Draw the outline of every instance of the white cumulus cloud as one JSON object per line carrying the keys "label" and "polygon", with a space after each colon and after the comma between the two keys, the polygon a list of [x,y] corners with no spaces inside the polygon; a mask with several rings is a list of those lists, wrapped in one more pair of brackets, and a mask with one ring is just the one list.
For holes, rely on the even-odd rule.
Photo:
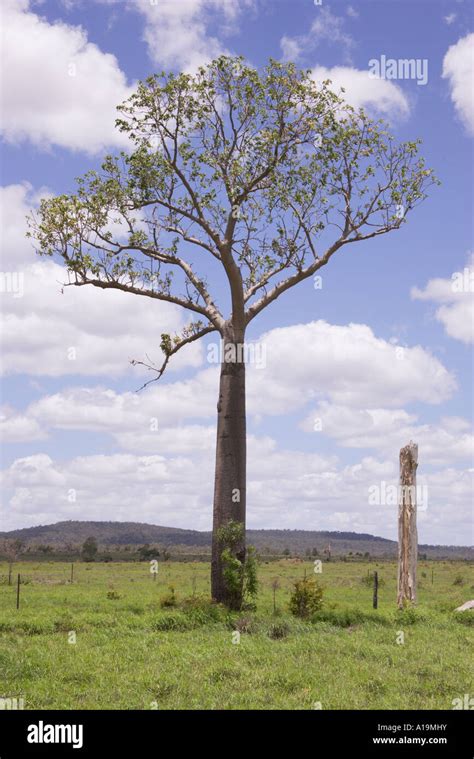
{"label": "white cumulus cloud", "polygon": [[[109,146],[126,146],[128,139],[114,128],[117,105],[127,98],[132,90],[115,56],[104,52],[96,45],[90,42],[84,29],[61,22],[50,23],[31,9],[27,0],[2,0],[2,38],[1,48],[2,70],[2,136],[8,143],[20,143],[26,140],[44,148],[53,145],[94,154]],[[36,6],[39,14],[42,6]]]}
{"label": "white cumulus cloud", "polygon": [[435,318],[442,323],[447,334],[451,337],[466,343],[474,343],[474,254],[470,254],[466,265],[462,271],[454,272],[450,279],[438,278],[429,280],[424,289],[412,288],[411,294],[413,299],[432,302],[440,304],[435,313]]}
{"label": "white cumulus cloud", "polygon": [[322,82],[328,79],[332,81],[331,88],[338,94],[342,87],[345,91],[341,96],[356,109],[362,107],[371,113],[391,119],[400,119],[409,115],[410,109],[408,100],[400,87],[393,82],[386,79],[370,76],[369,70],[361,70],[346,66],[336,66],[332,68],[328,68],[321,66],[317,66],[311,70],[313,78],[318,82]]}
{"label": "white cumulus cloud", "polygon": [[419,423],[417,415],[401,409],[367,408],[352,408],[323,401],[306,417],[302,425],[303,429],[315,435],[327,435],[343,447],[375,449],[378,455],[389,457],[393,455],[410,440],[417,442],[420,449],[420,462],[431,467],[445,465],[452,462],[463,461],[468,464],[474,460],[474,438],[470,431],[470,425],[467,420],[459,417],[444,417],[437,423]]}
{"label": "white cumulus cloud", "polygon": [[322,320],[274,329],[260,337],[260,342],[266,346],[266,368],[252,370],[249,374],[248,388],[249,404],[261,413],[278,414],[298,409],[313,399],[326,397],[336,404],[367,407],[373,405],[396,407],[411,402],[438,403],[450,397],[456,386],[455,379],[439,360],[421,346],[406,347],[398,346],[376,336],[370,327],[364,324],[332,325]]}
{"label": "white cumulus cloud", "polygon": [[450,46],[444,57],[442,76],[449,81],[451,97],[458,115],[469,134],[474,134],[474,32],[458,40],[456,44]]}
{"label": "white cumulus cloud", "polygon": [[[280,41],[280,45],[284,59],[296,61],[312,52],[323,42],[335,45],[341,50],[346,61],[350,63],[350,54],[355,45],[355,41],[345,28],[346,19],[333,13],[328,7],[321,6],[315,9],[316,14],[307,33],[295,36],[284,35]],[[348,8],[347,15],[354,16],[354,12],[350,13]]]}
{"label": "white cumulus cloud", "polygon": [[[145,22],[143,35],[148,47],[149,55],[154,62],[163,66],[192,72],[217,56],[229,53],[222,39],[230,32],[235,33],[240,13],[253,6],[253,0],[163,0],[153,3],[148,0],[128,0],[128,7],[138,11],[144,16]],[[210,31],[210,25],[218,26],[214,32]]]}

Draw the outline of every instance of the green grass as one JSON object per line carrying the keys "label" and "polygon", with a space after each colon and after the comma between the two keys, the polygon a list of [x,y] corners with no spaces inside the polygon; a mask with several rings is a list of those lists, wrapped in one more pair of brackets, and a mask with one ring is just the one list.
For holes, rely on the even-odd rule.
{"label": "green grass", "polygon": [[[13,568],[27,581],[21,587],[21,609],[16,611],[16,587],[5,584],[6,565],[0,565],[0,698],[24,697],[26,709],[312,709],[318,701],[324,709],[451,709],[453,699],[474,691],[474,676],[472,660],[474,612],[453,614],[455,607],[474,596],[474,568],[466,562],[419,563],[419,598],[416,610],[396,611],[396,563],[325,563],[318,578],[325,588],[323,609],[306,622],[293,618],[287,608],[293,581],[312,571],[312,564],[287,560],[259,566],[260,591],[256,610],[233,613],[209,602],[209,564],[161,563],[157,580],[152,580],[146,563],[75,564],[74,584],[69,584],[69,565],[57,563],[18,564]],[[378,610],[372,610],[372,588],[363,579],[376,568],[382,581]],[[176,589],[177,607],[162,608],[159,601],[168,594],[170,584]],[[277,596],[278,614],[273,615],[272,579],[281,581]],[[76,632],[76,644],[67,642],[70,631]],[[241,630],[240,643],[234,644],[235,630]],[[399,633],[404,633],[404,643],[398,645]]]}

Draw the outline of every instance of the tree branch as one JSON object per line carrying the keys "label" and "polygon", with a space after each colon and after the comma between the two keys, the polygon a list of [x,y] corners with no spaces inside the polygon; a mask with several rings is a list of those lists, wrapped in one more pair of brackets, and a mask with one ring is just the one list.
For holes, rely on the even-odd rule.
{"label": "tree branch", "polygon": [[211,326],[203,329],[198,332],[180,340],[173,348],[166,352],[166,356],[164,362],[159,368],[151,364],[133,359],[129,362],[134,366],[143,366],[149,370],[157,372],[157,376],[143,384],[136,392],[139,392],[150,384],[160,379],[166,368],[172,355],[175,355],[182,347],[195,341],[206,335],[216,331],[215,327]]}

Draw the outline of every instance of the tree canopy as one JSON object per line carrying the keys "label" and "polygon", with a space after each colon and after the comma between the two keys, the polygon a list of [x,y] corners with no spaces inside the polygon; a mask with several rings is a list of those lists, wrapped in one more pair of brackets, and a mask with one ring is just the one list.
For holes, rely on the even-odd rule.
{"label": "tree canopy", "polygon": [[[341,247],[400,228],[410,211],[426,197],[426,188],[437,181],[418,153],[418,141],[396,143],[383,122],[371,119],[362,109],[355,110],[331,90],[331,82],[315,83],[308,71],[272,60],[260,73],[241,58],[222,57],[192,74],[155,74],[139,84],[135,93],[121,106],[117,127],[130,137],[131,151],[105,157],[101,167],[79,179],[76,193],[41,200],[40,211],[29,220],[41,254],[62,256],[72,284],[118,289],[176,304],[191,312],[191,321],[179,336],[163,334],[160,342],[166,360],[184,345],[216,329],[221,335],[230,318],[242,331],[270,303],[300,281],[312,276]],[[229,313],[217,301],[207,281],[214,261],[222,265],[229,284]]]}

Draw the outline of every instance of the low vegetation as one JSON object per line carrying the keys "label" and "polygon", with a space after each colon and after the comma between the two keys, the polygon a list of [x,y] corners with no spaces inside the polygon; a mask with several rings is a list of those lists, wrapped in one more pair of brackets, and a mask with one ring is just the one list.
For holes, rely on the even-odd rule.
{"label": "low vegetation", "polygon": [[[0,698],[25,698],[25,709],[314,709],[319,702],[323,709],[452,709],[452,700],[473,691],[472,651],[474,640],[474,612],[455,613],[454,609],[473,596],[474,576],[472,564],[464,562],[421,562],[418,607],[396,610],[396,563],[323,562],[322,573],[315,576],[312,563],[290,559],[258,564],[259,587],[252,607],[233,612],[209,600],[209,565],[205,563],[161,562],[155,580],[148,563],[76,563],[72,583],[69,563],[14,563],[12,585],[8,585],[8,563],[0,564]],[[306,604],[303,614],[293,615],[296,586],[306,600],[309,588],[316,589],[317,605]],[[379,609],[372,609],[372,587],[360,578],[376,570],[379,577]],[[20,609],[16,611],[16,573],[21,573]],[[454,583],[462,573],[463,584]]]}

